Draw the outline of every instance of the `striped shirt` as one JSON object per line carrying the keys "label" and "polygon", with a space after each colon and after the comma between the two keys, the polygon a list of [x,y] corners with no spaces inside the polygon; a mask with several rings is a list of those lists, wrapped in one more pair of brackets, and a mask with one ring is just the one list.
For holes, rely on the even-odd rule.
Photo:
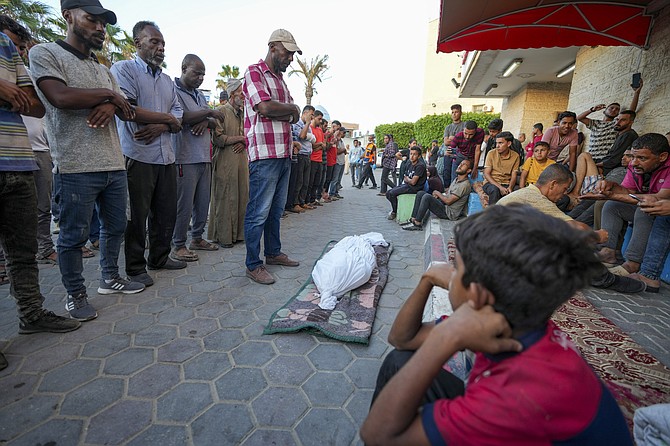
{"label": "striped shirt", "polygon": [[292,132],[291,125],[286,121],[280,121],[265,117],[259,114],[255,109],[261,102],[270,100],[293,105],[293,99],[281,74],[277,75],[273,73],[264,61],[260,60],[257,64],[250,65],[245,73],[243,90],[245,102],[244,134],[247,142],[249,162],[265,159],[287,158],[291,156],[292,150]]}
{"label": "striped shirt", "polygon": [[617,138],[618,133],[614,128],[617,122],[613,121],[608,121],[591,119],[587,128],[591,131],[589,141],[588,151],[596,162],[600,161],[605,157]]}
{"label": "striped shirt", "polygon": [[[33,171],[38,169],[23,120],[19,113],[11,111],[11,106],[3,100],[0,106],[0,171]],[[29,87],[33,85],[24,65],[12,41],[4,34],[0,32],[0,79],[22,87]]]}

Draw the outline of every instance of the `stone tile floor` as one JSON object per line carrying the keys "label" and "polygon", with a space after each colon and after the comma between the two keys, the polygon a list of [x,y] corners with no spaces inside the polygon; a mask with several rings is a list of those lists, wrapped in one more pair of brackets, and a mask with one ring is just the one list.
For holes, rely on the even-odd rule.
{"label": "stone tile floor", "polygon": [[[423,272],[423,233],[403,231],[385,217],[391,206],[373,190],[352,189],[345,175],[344,199],[298,216],[292,214],[281,222],[284,251],[301,262],[300,268],[267,267],[279,280],[271,286],[257,285],[244,276],[245,245],[213,252],[198,252],[200,260],[189,264],[186,270],[150,272],[157,283],[140,294],[124,296],[97,296],[99,258],[85,259],[85,274],[91,303],[98,309],[99,317],[71,334],[18,335],[15,305],[8,286],[0,287],[0,348],[11,363],[0,375],[0,444],[19,445],[131,444],[136,445],[238,445],[359,445],[358,430],[367,413],[378,369],[389,347],[385,339],[396,312]],[[307,334],[261,335],[270,315],[286,302],[308,277],[314,263],[329,240],[374,230],[379,231],[396,247],[390,259],[391,277],[381,298],[370,345],[349,344]],[[47,308],[64,315],[64,291],[57,266],[40,266],[40,282]]]}
{"label": "stone tile floor", "polygon": [[[95,445],[99,444],[164,445],[360,445],[357,431],[367,413],[379,365],[389,348],[386,338],[397,311],[424,271],[424,233],[403,231],[385,218],[389,203],[373,191],[352,189],[345,175],[344,199],[299,216],[291,215],[282,222],[283,250],[302,263],[299,268],[268,267],[280,279],[271,286],[257,285],[244,276],[244,245],[215,252],[199,252],[200,260],[184,270],[152,272],[157,284],[139,294],[128,296],[97,296],[98,257],[85,260],[85,277],[99,318],[68,334],[18,335],[15,305],[7,286],[0,288],[0,350],[6,354],[11,365],[0,373],[0,445]],[[379,231],[396,247],[390,259],[391,277],[383,292],[369,346],[350,344],[306,334],[261,335],[270,315],[289,299],[309,275],[315,261],[328,241],[373,230]],[[669,289],[664,286],[659,295],[644,294],[627,296],[590,289],[585,293],[604,313],[665,364],[670,366],[670,310]],[[62,315],[65,295],[57,266],[40,266],[40,281],[46,307]]]}

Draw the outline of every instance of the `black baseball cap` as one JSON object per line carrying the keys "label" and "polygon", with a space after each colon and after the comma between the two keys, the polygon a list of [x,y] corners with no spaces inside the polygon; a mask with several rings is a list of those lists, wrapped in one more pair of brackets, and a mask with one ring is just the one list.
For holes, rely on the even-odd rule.
{"label": "black baseball cap", "polygon": [[95,15],[104,16],[107,23],[112,25],[116,24],[117,20],[115,13],[110,10],[103,8],[99,0],[61,0],[61,10],[77,9],[81,9],[90,14]]}

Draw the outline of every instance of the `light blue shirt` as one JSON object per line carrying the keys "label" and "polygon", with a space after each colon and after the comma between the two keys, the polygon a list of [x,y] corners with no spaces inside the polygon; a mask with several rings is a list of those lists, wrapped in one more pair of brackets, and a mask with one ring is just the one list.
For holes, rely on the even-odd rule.
{"label": "light blue shirt", "polygon": [[364,151],[364,148],[360,144],[358,147],[354,146],[354,147],[350,149],[349,158],[349,163],[352,164],[357,164],[361,162],[361,157]]}
{"label": "light blue shirt", "polygon": [[[117,80],[120,87],[130,102],[150,111],[173,114],[176,118],[181,119],[183,115],[183,110],[178,100],[175,85],[171,78],[158,69],[154,76],[150,68],[141,58],[137,57],[135,59],[116,62],[110,69]],[[134,122],[125,122],[117,118],[117,123],[123,154],[127,157],[142,162],[150,164],[168,165],[175,162],[175,152],[170,132],[165,132],[149,144],[134,139],[134,135],[142,126]]]}
{"label": "light blue shirt", "polygon": [[[299,137],[300,133],[307,124],[300,119],[298,122],[292,125],[292,133],[293,141],[298,141],[301,145],[299,152],[300,155],[311,155],[313,150],[312,143],[306,139],[302,139]],[[308,135],[312,134],[311,127],[308,127]]]}

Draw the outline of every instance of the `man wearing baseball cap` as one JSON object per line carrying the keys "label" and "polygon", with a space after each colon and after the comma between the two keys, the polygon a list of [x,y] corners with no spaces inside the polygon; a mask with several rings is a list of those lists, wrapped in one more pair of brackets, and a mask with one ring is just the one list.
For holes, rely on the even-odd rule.
{"label": "man wearing baseball cap", "polygon": [[106,23],[113,25],[116,24],[117,20],[115,13],[102,7],[100,1],[96,0],[61,0],[61,11],[75,9],[81,9],[90,14],[98,16],[104,16]]}
{"label": "man wearing baseball cap", "polygon": [[[298,262],[289,259],[287,255],[281,252],[280,221],[286,202],[290,171],[290,159],[292,150],[300,150],[300,144],[292,141],[291,125],[300,119],[300,108],[295,105],[282,75],[293,60],[294,53],[303,54],[291,33],[283,29],[273,31],[269,39],[266,58],[251,66],[245,72],[243,88],[245,106],[244,133],[247,144],[249,163],[249,185],[250,193],[245,218],[244,231],[247,250],[246,263],[248,277],[260,284],[271,284],[275,281],[264,265],[299,266]],[[260,258],[260,238],[264,235],[265,264]]]}

